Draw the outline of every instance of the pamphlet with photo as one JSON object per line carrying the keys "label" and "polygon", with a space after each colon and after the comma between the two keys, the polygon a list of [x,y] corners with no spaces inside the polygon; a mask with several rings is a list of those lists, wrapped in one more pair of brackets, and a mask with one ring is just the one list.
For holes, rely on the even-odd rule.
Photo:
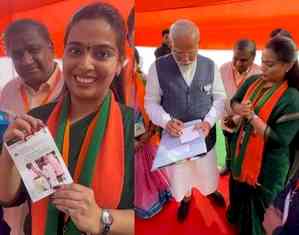
{"label": "pamphlet with photo", "polygon": [[32,201],[35,202],[52,194],[59,185],[68,184],[72,183],[73,181],[52,136],[47,128],[43,128],[32,135],[27,136],[24,141],[22,140],[14,140],[6,142],[5,145],[15,164],[21,176]]}

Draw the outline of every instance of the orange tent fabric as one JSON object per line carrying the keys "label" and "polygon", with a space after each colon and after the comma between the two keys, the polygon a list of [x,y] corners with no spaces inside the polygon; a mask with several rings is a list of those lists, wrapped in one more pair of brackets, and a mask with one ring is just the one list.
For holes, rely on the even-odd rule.
{"label": "orange tent fabric", "polygon": [[[146,12],[157,11],[173,9],[183,8],[187,8],[203,6],[220,5],[231,3],[242,2],[246,0],[191,0],[186,1],[182,0],[175,0],[173,1],[165,0],[150,2],[141,1],[137,0],[136,11],[139,12]],[[250,1],[251,0],[247,0],[246,1]],[[157,4],[154,3],[159,3]]]}
{"label": "orange tent fabric", "polygon": [[273,0],[269,1],[253,0],[154,0],[148,1],[140,0],[136,0],[136,45],[141,46],[159,46],[161,39],[161,31],[171,25],[175,20],[183,18],[189,19],[193,21],[199,26],[201,33],[201,38],[200,47],[204,49],[230,49],[235,41],[241,38],[250,38],[256,41],[259,48],[263,47],[271,31],[275,28],[282,27],[290,31],[293,35],[295,40],[299,41],[299,32],[297,29],[297,23],[299,20],[299,5],[297,0]]}
{"label": "orange tent fabric", "polygon": [[[269,32],[273,29],[279,27],[287,28],[294,36],[295,40],[299,40],[299,31],[297,30],[296,23],[299,19],[299,5],[297,0],[274,0],[270,1],[252,0],[153,0],[149,1],[139,0],[135,0],[136,7],[136,46],[159,46],[161,39],[161,30],[168,27],[176,20],[181,18],[185,18],[195,21],[200,28],[202,38],[200,47],[207,49],[230,49],[235,41],[240,38],[247,37],[255,40],[259,48],[262,48],[268,38]],[[52,34],[55,43],[57,55],[60,56],[62,52],[62,43],[63,32],[66,24],[73,11],[83,5],[96,0],[29,0],[25,1],[21,0],[0,0],[0,33],[2,33],[6,25],[13,20],[19,18],[28,17],[40,20],[48,26]],[[125,17],[128,15],[128,11],[134,3],[134,0],[105,0],[111,3],[117,2]]]}
{"label": "orange tent fabric", "polygon": [[[57,57],[61,57],[63,50],[63,41],[64,31],[66,26],[74,12],[83,6],[93,2],[98,2],[95,0],[25,0],[0,0],[0,35],[4,32],[6,26],[11,22],[16,19],[25,18],[31,18],[39,21],[43,23],[47,26],[49,30],[55,46],[55,50]],[[126,20],[128,15],[134,3],[134,0],[104,0],[103,2],[109,3],[117,7],[123,15]],[[0,56],[4,54],[3,43],[1,39]]]}

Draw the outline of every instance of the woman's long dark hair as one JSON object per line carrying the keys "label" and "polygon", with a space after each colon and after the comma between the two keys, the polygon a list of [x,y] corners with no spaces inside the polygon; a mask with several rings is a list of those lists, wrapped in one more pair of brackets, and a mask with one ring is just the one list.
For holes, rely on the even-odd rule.
{"label": "woman's long dark hair", "polygon": [[279,61],[283,63],[294,63],[290,70],[285,74],[285,78],[288,82],[289,86],[292,87],[297,88],[298,91],[299,89],[299,66],[297,56],[297,49],[296,45],[293,40],[287,37],[281,36],[277,36],[273,38],[266,44],[266,49],[271,49],[275,54],[278,60]]}

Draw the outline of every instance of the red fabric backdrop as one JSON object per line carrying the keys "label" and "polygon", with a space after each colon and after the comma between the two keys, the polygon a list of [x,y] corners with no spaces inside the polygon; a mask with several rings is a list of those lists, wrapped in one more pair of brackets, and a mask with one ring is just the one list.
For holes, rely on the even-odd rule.
{"label": "red fabric backdrop", "polygon": [[[291,31],[294,36],[296,41],[299,40],[299,31],[296,26],[299,19],[299,4],[297,0],[273,0],[269,1],[253,0],[153,0],[149,1],[141,0],[135,0],[136,8],[136,45],[141,46],[156,46],[160,44],[161,38],[161,30],[168,27],[176,20],[182,18],[186,18],[194,21],[199,27],[202,35],[201,48],[218,49],[230,49],[235,41],[240,38],[246,37],[254,39],[257,43],[258,47],[262,48],[271,30],[277,27],[282,27]],[[57,54],[59,57],[62,52],[62,39],[65,26],[75,9],[90,2],[94,2],[95,0],[16,0],[0,0],[0,33],[2,33],[6,25],[13,20],[18,18],[27,17],[33,18],[42,21],[48,26],[54,40]],[[116,3],[126,17],[130,8],[133,4],[134,0],[107,0],[105,2]]]}
{"label": "red fabric backdrop", "polygon": [[182,18],[193,20],[199,26],[201,33],[201,48],[212,49],[230,49],[237,39],[247,37],[255,40],[259,48],[262,48],[266,41],[271,30],[278,27],[283,27],[290,31],[298,42],[299,38],[299,30],[297,30],[297,23],[299,20],[299,2],[296,0],[273,0],[269,1],[255,0],[153,0],[149,1],[141,0],[136,0],[136,45],[159,46],[161,39],[161,30],[168,27],[176,20]]}

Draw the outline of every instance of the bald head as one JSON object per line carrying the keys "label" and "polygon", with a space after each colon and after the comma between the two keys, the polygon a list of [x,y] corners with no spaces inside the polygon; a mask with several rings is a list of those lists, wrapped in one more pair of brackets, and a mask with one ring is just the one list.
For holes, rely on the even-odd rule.
{"label": "bald head", "polygon": [[254,41],[247,39],[241,39],[236,42],[234,46],[234,50],[240,50],[245,51],[245,50],[249,51],[252,55],[255,55],[256,53],[256,45]]}
{"label": "bald head", "polygon": [[255,58],[256,52],[256,45],[254,41],[246,39],[242,39],[238,41],[237,41],[234,46],[233,63],[237,71],[241,74],[247,71],[253,63]]}
{"label": "bald head", "polygon": [[198,28],[192,21],[186,20],[179,20],[172,24],[172,25],[170,29],[170,33],[169,35],[171,40],[175,41],[176,40],[179,38],[185,37],[189,37],[191,38],[198,43],[199,41],[199,32]]}
{"label": "bald head", "polygon": [[172,52],[173,55],[178,63],[182,65],[187,65],[193,63],[195,60],[197,55],[199,40],[199,31],[196,25],[192,22],[188,20],[178,20],[171,26],[170,30],[170,34],[169,34]]}

